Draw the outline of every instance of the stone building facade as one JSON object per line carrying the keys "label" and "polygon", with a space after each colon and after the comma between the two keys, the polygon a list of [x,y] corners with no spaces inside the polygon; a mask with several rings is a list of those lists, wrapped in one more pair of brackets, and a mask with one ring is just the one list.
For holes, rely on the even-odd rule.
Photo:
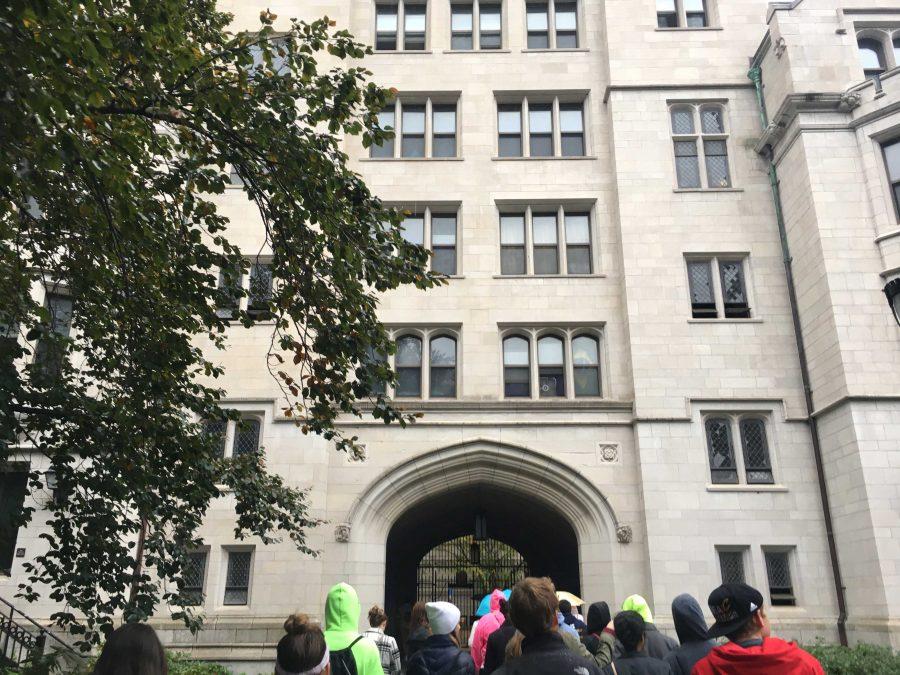
{"label": "stone building facade", "polygon": [[[226,498],[214,505],[203,531],[208,545],[200,576],[209,626],[196,638],[161,620],[167,643],[245,670],[270,660],[284,616],[298,609],[320,615],[327,588],[342,579],[357,587],[364,605],[398,603],[391,555],[414,565],[430,546],[466,533],[473,511],[485,516],[489,533],[540,559],[542,542],[579,563],[567,584],[588,599],[619,603],[632,592],[648,596],[663,627],[670,625],[669,602],[682,591],[703,599],[724,578],[742,578],[764,591],[778,633],[792,638],[837,640],[839,613],[833,558],[843,574],[849,639],[900,645],[900,335],[881,288],[900,271],[900,162],[889,146],[900,134],[900,7],[886,0],[528,0],[274,0],[267,5],[279,17],[327,15],[378,50],[365,62],[378,82],[398,89],[397,103],[383,118],[398,131],[394,144],[369,153],[353,138],[345,143],[353,165],[380,198],[410,211],[409,236],[426,242],[452,279],[433,291],[400,290],[384,297],[380,317],[403,343],[404,405],[425,417],[405,431],[373,420],[343,420],[366,443],[366,461],[351,462],[280,416],[276,386],[263,366],[269,331],[236,329],[226,356],[228,404],[256,421],[271,468],[310,490],[314,514],[330,522],[310,534],[319,558],[303,557],[288,544],[265,546],[232,540],[233,513]],[[255,253],[263,236],[254,209],[236,188],[221,198],[236,242]],[[816,423],[835,545],[831,556],[810,420]],[[237,28],[254,26],[260,6],[228,0]],[[795,303],[785,274],[785,246],[792,262]],[[780,206],[772,196],[770,161],[779,182]],[[26,549],[40,530],[19,533]],[[761,82],[760,97],[747,72],[752,66]],[[553,572],[547,560],[532,570]]]}

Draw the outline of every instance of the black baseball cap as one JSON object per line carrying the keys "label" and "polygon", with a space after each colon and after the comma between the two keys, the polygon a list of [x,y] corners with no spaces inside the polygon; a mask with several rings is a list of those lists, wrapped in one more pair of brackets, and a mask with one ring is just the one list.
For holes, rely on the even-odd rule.
{"label": "black baseball cap", "polygon": [[753,614],[760,609],[763,603],[763,596],[755,588],[743,583],[728,583],[720,586],[711,593],[708,599],[708,604],[716,622],[709,630],[709,637],[714,638],[725,636],[742,627]]}

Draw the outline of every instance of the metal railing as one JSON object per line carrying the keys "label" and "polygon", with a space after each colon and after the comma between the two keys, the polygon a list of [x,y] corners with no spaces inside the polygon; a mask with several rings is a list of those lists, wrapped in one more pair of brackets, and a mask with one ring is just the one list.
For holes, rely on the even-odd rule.
{"label": "metal railing", "polygon": [[84,661],[84,656],[56,636],[49,630],[17,609],[8,601],[0,596],[0,661],[6,666],[18,666],[36,659],[47,653],[56,653],[67,659],[79,663]]}

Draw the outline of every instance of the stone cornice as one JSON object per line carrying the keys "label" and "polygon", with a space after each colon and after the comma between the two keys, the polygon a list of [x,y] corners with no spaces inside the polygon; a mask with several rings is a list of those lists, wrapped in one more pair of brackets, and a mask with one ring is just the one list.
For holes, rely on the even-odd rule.
{"label": "stone cornice", "polygon": [[756,143],[754,148],[756,152],[763,155],[767,153],[766,148],[774,149],[782,139],[787,129],[799,113],[807,112],[833,112],[848,113],[860,105],[862,97],[856,92],[836,92],[834,93],[814,93],[792,94],[786,96],[783,102]]}

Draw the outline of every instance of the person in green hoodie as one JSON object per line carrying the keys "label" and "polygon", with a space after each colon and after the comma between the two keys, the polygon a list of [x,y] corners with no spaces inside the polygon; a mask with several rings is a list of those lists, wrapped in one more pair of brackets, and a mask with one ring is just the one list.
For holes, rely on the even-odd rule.
{"label": "person in green hoodie", "polygon": [[[679,643],[672,638],[658,631],[653,621],[652,613],[648,602],[641,595],[631,595],[623,602],[622,611],[636,611],[643,619],[645,623],[645,637],[642,652],[653,658],[664,659],[671,652],[679,648]],[[621,656],[623,652],[620,648],[621,644],[617,640],[615,657]]]}
{"label": "person in green hoodie", "polygon": [[356,666],[356,675],[383,675],[378,648],[371,640],[362,636],[358,630],[361,611],[360,601],[354,588],[347,583],[338,583],[328,591],[325,608],[325,640],[332,657],[332,675],[347,675],[335,672],[335,666],[340,659],[336,653],[349,648]]}

